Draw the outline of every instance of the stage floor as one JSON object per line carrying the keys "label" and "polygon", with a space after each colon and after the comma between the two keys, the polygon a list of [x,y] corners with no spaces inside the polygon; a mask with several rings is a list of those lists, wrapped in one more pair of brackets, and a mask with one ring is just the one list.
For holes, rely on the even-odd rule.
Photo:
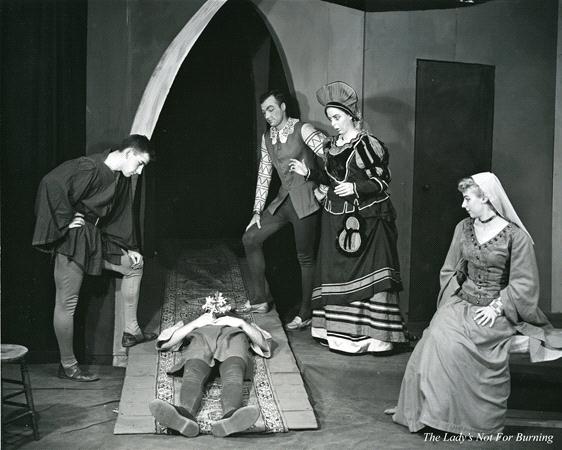
{"label": "stage floor", "polygon": [[[31,364],[30,369],[34,397],[39,417],[40,441],[34,442],[29,428],[11,426],[4,430],[6,441],[1,448],[46,449],[201,449],[260,449],[383,449],[458,448],[458,442],[425,442],[423,434],[411,434],[403,427],[395,424],[383,411],[396,403],[403,372],[410,353],[381,357],[367,355],[350,356],[333,353],[316,343],[308,330],[288,333],[288,340],[300,371],[319,426],[317,430],[290,431],[286,433],[242,435],[228,438],[215,438],[209,434],[190,439],[181,436],[146,434],[128,435],[114,435],[114,431],[125,374],[125,369],[108,366],[93,366],[102,378],[99,382],[82,384],[66,382],[56,377],[57,364]],[[519,357],[512,366],[513,390],[510,406],[519,409],[557,404],[556,399],[562,398],[562,360],[542,365],[530,365]],[[470,448],[562,448],[562,429],[515,426],[506,427],[505,434],[515,435],[511,442],[464,442],[462,446]],[[527,437],[553,434],[554,446],[543,443],[515,442],[518,432]],[[157,314],[149,307],[150,315],[142,318],[142,323],[158,324]],[[147,286],[143,295],[158,295],[159,284],[156,280],[153,285]],[[8,376],[17,368],[5,365],[2,376]]]}
{"label": "stage floor", "polygon": [[[383,410],[394,403],[398,394],[402,374],[408,358],[409,353],[380,358],[367,355],[352,357],[331,353],[314,342],[307,331],[289,334],[289,341],[302,373],[320,428],[313,431],[302,431],[265,435],[244,435],[222,439],[207,435],[189,439],[180,436],[158,435],[113,435],[125,370],[108,366],[92,367],[103,377],[99,382],[90,384],[70,384],[56,378],[57,364],[35,364],[30,366],[34,397],[40,417],[39,424],[41,441],[32,441],[31,430],[13,426],[5,430],[8,443],[1,448],[10,449],[154,449],[261,449],[392,449],[437,448],[458,448],[458,443],[425,443],[423,435],[409,433],[405,428],[392,423],[390,417],[383,414]],[[559,448],[562,444],[562,429],[511,426],[504,433],[516,435],[522,432],[525,436],[554,434],[555,446],[532,443],[522,444],[465,442],[462,447],[487,449],[494,448]],[[14,368],[8,366],[4,371],[5,377]]]}

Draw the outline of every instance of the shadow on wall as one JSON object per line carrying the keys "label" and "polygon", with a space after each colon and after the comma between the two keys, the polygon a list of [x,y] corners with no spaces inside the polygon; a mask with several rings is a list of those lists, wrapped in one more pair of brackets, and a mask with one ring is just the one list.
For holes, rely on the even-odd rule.
{"label": "shadow on wall", "polygon": [[[309,119],[312,115],[310,105],[307,97],[301,92],[296,92],[295,96],[300,107],[301,115],[301,121],[306,122],[312,125],[317,129],[322,132],[327,136],[330,136],[334,131],[329,125],[326,118],[326,122],[313,121]],[[316,102],[315,96],[313,100],[318,109],[322,109],[322,106]]]}
{"label": "shadow on wall", "polygon": [[[413,132],[414,111],[413,107],[397,98],[405,96],[402,92],[400,96],[373,96],[365,98],[365,110],[372,111],[385,116],[388,123],[397,136],[402,137],[400,148],[410,148],[413,141]],[[376,127],[373,131],[367,122],[366,129],[376,135]]]}

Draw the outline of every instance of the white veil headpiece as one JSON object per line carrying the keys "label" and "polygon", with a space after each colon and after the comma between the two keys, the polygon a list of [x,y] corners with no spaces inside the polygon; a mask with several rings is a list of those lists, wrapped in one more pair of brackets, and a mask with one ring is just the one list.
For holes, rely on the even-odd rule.
{"label": "white veil headpiece", "polygon": [[470,176],[480,188],[500,216],[516,225],[528,234],[534,244],[532,238],[520,219],[517,214],[509,199],[498,178],[492,172],[483,172]]}

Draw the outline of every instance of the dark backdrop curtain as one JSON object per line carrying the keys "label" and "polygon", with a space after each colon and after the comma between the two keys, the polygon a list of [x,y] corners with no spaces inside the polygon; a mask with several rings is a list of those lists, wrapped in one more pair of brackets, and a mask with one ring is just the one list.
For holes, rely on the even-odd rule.
{"label": "dark backdrop curtain", "polygon": [[52,313],[54,305],[54,285],[50,257],[33,249],[31,243],[34,220],[34,202],[37,186],[42,176],[64,160],[85,154],[87,0],[3,0],[1,4],[1,80],[0,84],[1,118],[1,272],[2,342],[17,343],[28,346],[36,360],[55,360],[58,351],[52,325]]}

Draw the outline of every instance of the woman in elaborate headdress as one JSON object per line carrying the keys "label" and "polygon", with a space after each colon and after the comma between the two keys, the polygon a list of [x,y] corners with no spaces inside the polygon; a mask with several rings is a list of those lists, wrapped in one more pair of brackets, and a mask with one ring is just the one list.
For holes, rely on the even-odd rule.
{"label": "woman in elaborate headdress", "polygon": [[495,174],[484,172],[461,180],[457,187],[463,195],[462,206],[470,216],[457,224],[445,262],[440,273],[441,290],[438,299],[438,309],[410,358],[403,378],[398,404],[395,410],[389,410],[395,422],[407,426],[412,433],[427,426],[444,431],[477,437],[479,433],[497,433],[503,430],[507,401],[510,391],[509,352],[527,350],[533,363],[562,357],[562,331],[554,329],[538,306],[539,294],[539,280],[532,239],[517,215]]}
{"label": "woman in elaborate headdress", "polygon": [[317,274],[312,299],[313,314],[311,335],[331,349],[350,354],[385,352],[392,351],[393,343],[406,341],[404,326],[398,302],[398,293],[402,288],[397,250],[396,214],[389,196],[388,189],[391,177],[389,167],[389,153],[383,143],[361,128],[360,114],[357,108],[358,97],[353,87],[339,81],[324,86],[315,93],[331,125],[339,134],[326,140],[324,146],[325,170],[316,170],[295,159],[291,160],[289,169],[324,185],[322,224],[319,252],[317,258]]}

